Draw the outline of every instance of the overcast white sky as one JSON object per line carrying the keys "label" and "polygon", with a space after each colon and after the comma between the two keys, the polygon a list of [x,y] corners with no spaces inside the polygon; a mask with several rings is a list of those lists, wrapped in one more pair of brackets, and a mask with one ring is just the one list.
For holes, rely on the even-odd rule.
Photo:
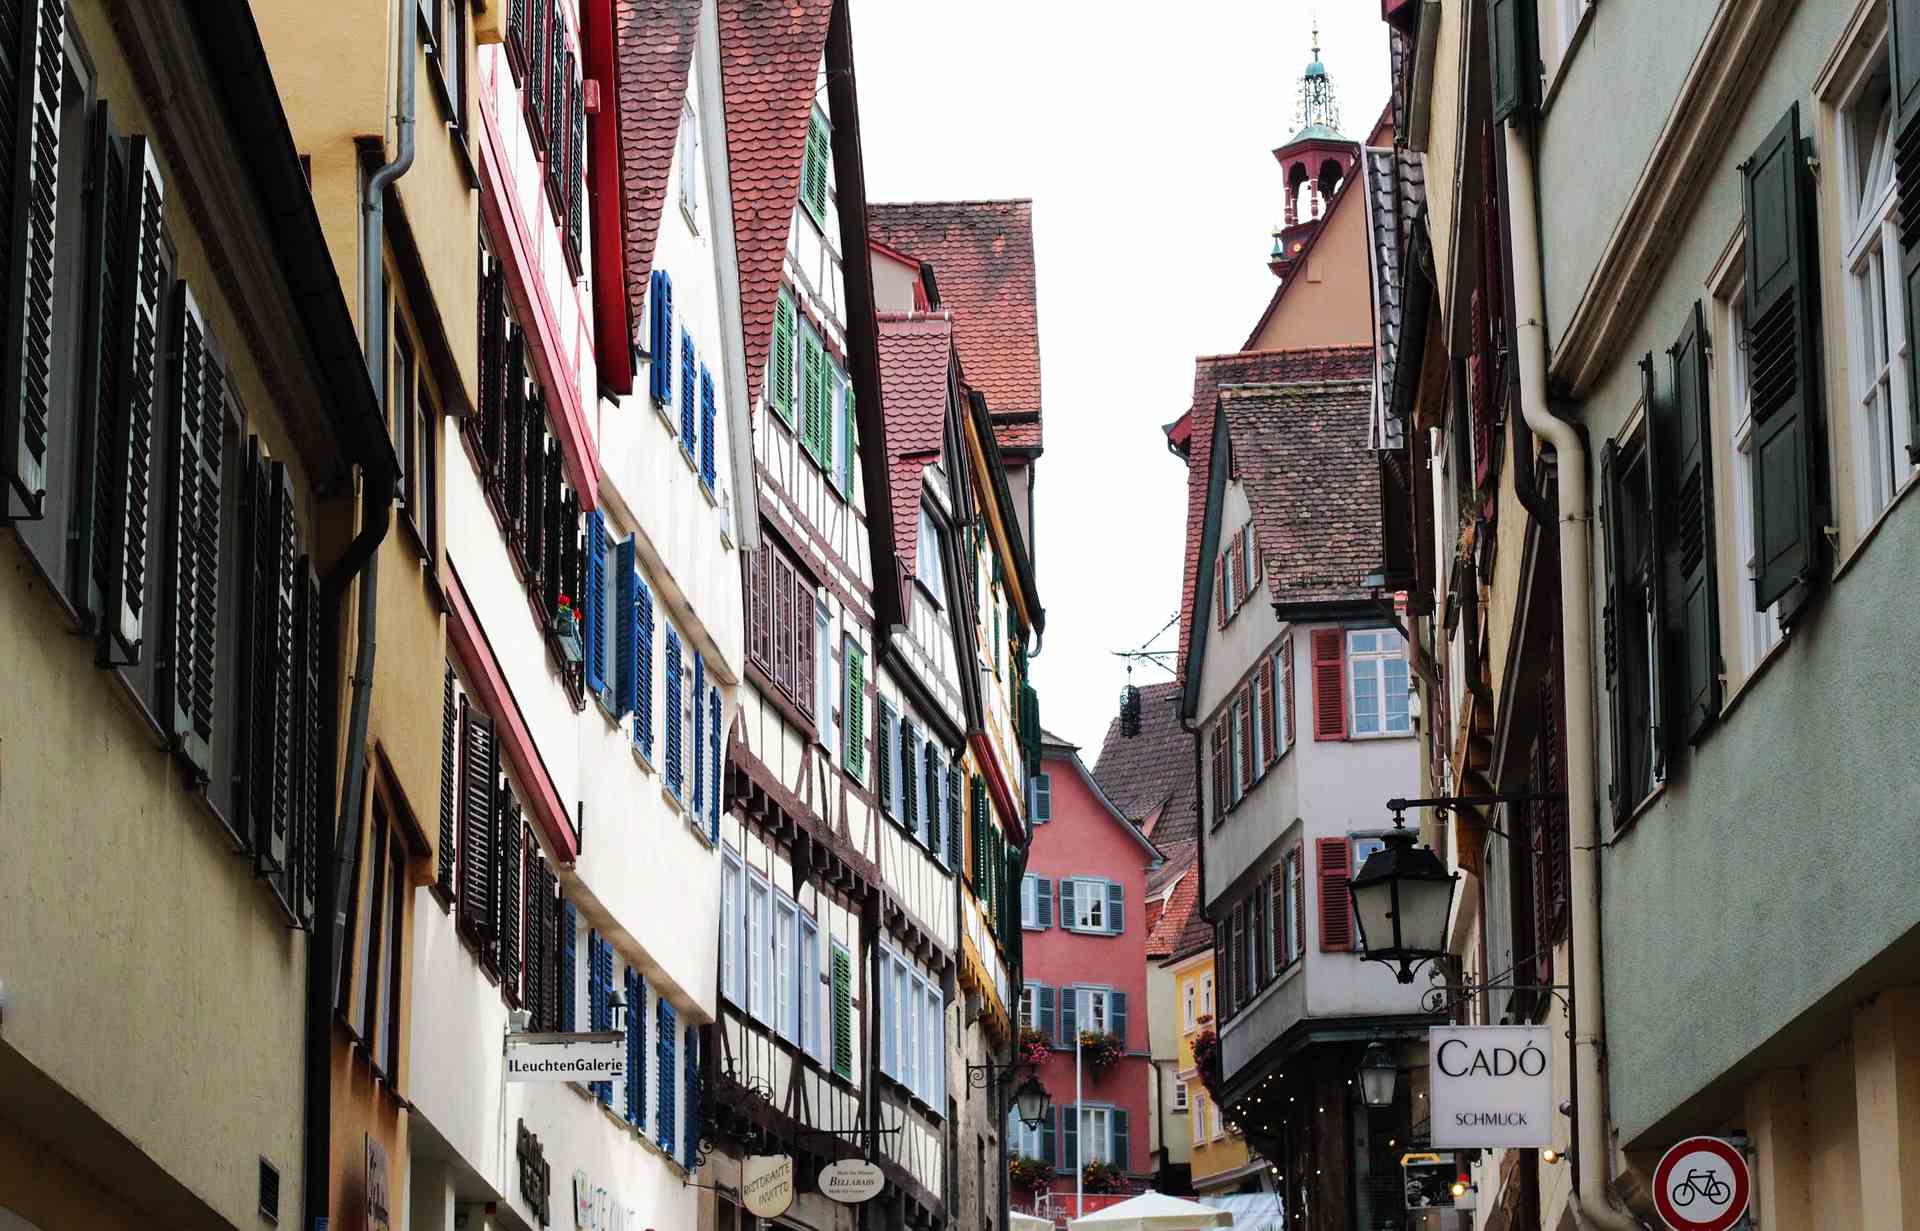
{"label": "overcast white sky", "polygon": [[[1110,651],[1140,646],[1165,625],[1177,607],[1185,529],[1185,467],[1166,448],[1162,430],[1190,401],[1195,355],[1238,351],[1276,285],[1264,262],[1283,203],[1278,167],[1270,152],[1294,131],[1297,80],[1310,57],[1310,25],[1318,16],[1323,58],[1336,82],[1345,133],[1364,140],[1389,91],[1386,31],[1373,0],[1194,0],[1175,6],[1054,0],[852,0],[864,157],[870,198],[881,201],[1030,197],[1034,199],[1046,448],[1039,467],[1035,567],[1048,630],[1033,671],[1046,726],[1096,756],[1128,671]],[[1137,684],[1165,681],[1169,673],[1144,662],[1133,670]],[[1171,628],[1155,645],[1176,648]]]}

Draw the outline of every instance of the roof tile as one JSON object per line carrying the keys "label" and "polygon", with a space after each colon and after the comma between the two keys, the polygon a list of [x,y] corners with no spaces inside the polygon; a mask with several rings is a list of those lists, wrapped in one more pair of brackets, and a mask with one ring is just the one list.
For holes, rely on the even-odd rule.
{"label": "roof tile", "polygon": [[1141,730],[1133,737],[1123,736],[1117,715],[1110,723],[1093,771],[1094,780],[1128,818],[1144,829],[1151,819],[1149,838],[1172,858],[1177,850],[1193,842],[1198,833],[1195,803],[1194,737],[1180,725],[1181,685],[1175,680],[1141,688]]}
{"label": "roof tile", "polygon": [[700,0],[616,0],[614,16],[621,187],[625,214],[625,282],[631,322],[644,320],[644,300],[674,153],[701,8]]}
{"label": "roof tile", "polygon": [[948,376],[952,355],[952,322],[949,313],[880,314],[878,352],[886,435],[896,546],[904,576],[915,572],[918,521],[925,467],[937,461],[943,440],[948,403]]}

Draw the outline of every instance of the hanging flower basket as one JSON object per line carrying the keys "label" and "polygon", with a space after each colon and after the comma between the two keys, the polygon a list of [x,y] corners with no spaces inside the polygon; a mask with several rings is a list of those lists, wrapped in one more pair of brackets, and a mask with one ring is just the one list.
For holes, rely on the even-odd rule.
{"label": "hanging flower basket", "polygon": [[1200,1031],[1194,1036],[1191,1046],[1195,1063],[1203,1085],[1215,1102],[1219,1103],[1220,1069],[1220,1052],[1217,1032],[1210,1027]]}
{"label": "hanging flower basket", "polygon": [[1080,1036],[1080,1047],[1083,1060],[1096,1079],[1112,1069],[1124,1056],[1124,1043],[1114,1034],[1096,1031],[1081,1031]]}
{"label": "hanging flower basket", "polygon": [[1108,1194],[1125,1193],[1129,1187],[1123,1173],[1116,1164],[1109,1162],[1090,1162],[1083,1167],[1082,1177],[1084,1190],[1089,1193]]}
{"label": "hanging flower basket", "polygon": [[1045,1063],[1051,1056],[1051,1042],[1047,1035],[1036,1029],[1028,1027],[1020,1029],[1017,1044],[1017,1062],[1031,1065],[1037,1068]]}
{"label": "hanging flower basket", "polygon": [[1010,1183],[1017,1188],[1033,1193],[1046,1187],[1051,1177],[1052,1169],[1045,1161],[1028,1156],[1020,1156],[1008,1160],[1008,1174]]}

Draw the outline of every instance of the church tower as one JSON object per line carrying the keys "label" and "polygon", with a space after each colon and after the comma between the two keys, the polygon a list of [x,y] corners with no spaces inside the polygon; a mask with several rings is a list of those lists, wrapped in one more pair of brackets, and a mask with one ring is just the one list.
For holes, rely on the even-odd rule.
{"label": "church tower", "polygon": [[1324,217],[1329,204],[1348,176],[1355,173],[1360,150],[1358,143],[1339,133],[1339,110],[1333,80],[1322,62],[1316,24],[1313,34],[1312,57],[1298,83],[1297,132],[1273,153],[1279,163],[1286,191],[1282,222],[1273,233],[1274,240],[1268,267],[1284,282]]}

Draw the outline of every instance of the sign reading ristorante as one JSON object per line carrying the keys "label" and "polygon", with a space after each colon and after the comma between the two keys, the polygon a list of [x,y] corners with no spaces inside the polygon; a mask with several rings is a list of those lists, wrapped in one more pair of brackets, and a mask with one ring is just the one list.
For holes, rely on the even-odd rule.
{"label": "sign reading ristorante", "polygon": [[1551,1031],[1545,1026],[1437,1026],[1430,1029],[1431,1145],[1440,1148],[1546,1147],[1554,1145]]}

